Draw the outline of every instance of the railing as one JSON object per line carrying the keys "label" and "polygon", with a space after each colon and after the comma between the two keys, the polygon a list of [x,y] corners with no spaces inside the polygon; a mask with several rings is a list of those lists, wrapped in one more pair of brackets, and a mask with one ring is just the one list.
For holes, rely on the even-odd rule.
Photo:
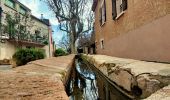
{"label": "railing", "polygon": [[18,34],[14,33],[2,33],[0,34],[1,36],[0,37],[2,40],[15,41],[17,42],[18,40],[21,44],[23,42],[24,44],[25,42],[34,44],[47,45],[48,43],[48,37],[44,35],[37,34],[23,33]]}

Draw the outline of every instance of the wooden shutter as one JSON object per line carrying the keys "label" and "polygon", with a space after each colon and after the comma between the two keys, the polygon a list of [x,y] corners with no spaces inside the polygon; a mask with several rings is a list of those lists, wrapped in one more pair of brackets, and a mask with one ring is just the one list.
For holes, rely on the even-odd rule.
{"label": "wooden shutter", "polygon": [[104,0],[104,13],[105,17],[104,22],[106,22],[106,1]]}
{"label": "wooden shutter", "polygon": [[1,7],[0,8],[0,19],[2,17],[2,13],[3,11]]}
{"label": "wooden shutter", "polygon": [[127,0],[122,0],[123,7],[123,11],[125,11],[127,8]]}
{"label": "wooden shutter", "polygon": [[117,16],[116,5],[116,0],[112,0],[112,16],[114,21]]}

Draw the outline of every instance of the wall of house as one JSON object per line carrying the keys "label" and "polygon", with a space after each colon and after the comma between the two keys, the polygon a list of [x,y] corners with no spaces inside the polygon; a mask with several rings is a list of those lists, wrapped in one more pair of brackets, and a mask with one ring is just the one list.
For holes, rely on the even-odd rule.
{"label": "wall of house", "polygon": [[[26,27],[27,25],[27,30],[29,30],[31,34],[35,34],[35,30],[37,30],[37,29],[41,31],[42,35],[46,35],[48,39],[48,35],[50,31],[49,30],[49,26],[40,21],[36,19],[31,17],[31,15],[30,17],[31,13],[29,10],[27,13],[29,16],[28,21]],[[7,41],[4,43],[0,43],[0,60],[7,59],[11,59],[13,54],[14,54],[17,48],[16,47],[15,43],[12,43]],[[13,15],[14,14],[18,12],[21,16],[21,17],[24,16],[20,13],[19,12],[19,7],[20,5],[16,3],[16,8],[14,9],[10,7],[5,4],[5,0],[1,0],[0,2],[0,6],[1,6],[3,10],[2,19],[2,24],[6,24],[6,14],[8,13]],[[38,47],[36,48],[40,48],[45,50],[46,56],[46,57],[50,57],[49,50],[49,45],[47,45],[43,47]],[[22,48],[26,48],[26,45],[24,44],[23,43]],[[21,21],[21,24],[25,25],[25,23]],[[35,45],[31,45],[34,47],[36,47],[36,46],[37,45],[33,46]]]}
{"label": "wall of house", "polygon": [[53,28],[49,27],[49,41],[50,51],[48,52],[50,52],[49,56],[52,57],[53,57],[54,51],[53,44],[52,33],[52,29]]}
{"label": "wall of house", "polygon": [[31,34],[35,34],[35,31],[38,30],[40,31],[42,35],[44,35],[48,36],[49,32],[49,31],[48,27],[49,29],[48,25],[47,25],[42,22],[41,22],[38,20],[32,17],[31,20],[33,23],[32,27],[30,27],[30,32]]}
{"label": "wall of house", "polygon": [[5,43],[0,43],[0,60],[7,59],[11,59],[13,54],[15,53],[17,48],[13,45],[10,43],[6,41]]}
{"label": "wall of house", "polygon": [[[170,28],[168,28],[170,24],[170,15],[169,17],[170,11],[170,1],[166,0],[128,0],[128,8],[122,16],[116,20],[112,20],[112,0],[106,0],[106,15],[107,19],[105,24],[101,27],[100,25],[99,16],[99,11],[102,0],[99,0],[97,7],[95,11],[95,32],[96,36],[97,48],[96,49],[98,54],[102,54],[120,57],[126,58],[130,58],[142,60],[157,61],[166,62],[170,62],[170,53],[168,53],[170,49],[169,41],[168,41],[170,37]],[[100,41],[104,39],[104,49],[101,49],[101,45]]]}
{"label": "wall of house", "polygon": [[[30,30],[31,34],[35,34],[35,30],[39,29],[38,30],[42,33],[40,34],[43,35],[47,36],[48,39],[50,36],[50,31],[51,33],[49,26],[41,22],[34,18],[32,18],[32,22],[34,22],[34,23]],[[46,54],[47,59],[48,58],[53,56],[50,55],[52,54],[51,51],[50,44],[51,46],[50,41],[47,42],[49,42],[48,45],[45,46],[40,49],[44,49]]]}
{"label": "wall of house", "polygon": [[46,58],[47,58],[51,57],[49,53],[50,53],[49,48],[49,46],[47,45],[42,48],[39,49],[44,49],[45,50],[45,54]]}

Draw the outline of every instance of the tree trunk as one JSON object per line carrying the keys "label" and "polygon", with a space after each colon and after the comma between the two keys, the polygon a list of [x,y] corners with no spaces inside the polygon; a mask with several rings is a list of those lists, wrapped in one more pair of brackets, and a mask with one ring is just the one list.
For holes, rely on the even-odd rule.
{"label": "tree trunk", "polygon": [[76,54],[75,45],[74,43],[71,43],[71,54]]}
{"label": "tree trunk", "polygon": [[77,32],[76,34],[76,23],[73,19],[71,22],[72,24],[71,25],[71,29],[72,33],[70,34],[71,38],[70,36],[71,40],[70,38],[71,45],[70,43],[71,50],[71,53],[74,54],[76,54],[76,49],[75,44]]}
{"label": "tree trunk", "polygon": [[70,40],[71,44],[70,42],[71,51],[71,54],[76,54],[76,50],[74,49],[76,49],[75,44],[75,40],[73,32],[71,35],[71,40],[70,38],[71,42]]}

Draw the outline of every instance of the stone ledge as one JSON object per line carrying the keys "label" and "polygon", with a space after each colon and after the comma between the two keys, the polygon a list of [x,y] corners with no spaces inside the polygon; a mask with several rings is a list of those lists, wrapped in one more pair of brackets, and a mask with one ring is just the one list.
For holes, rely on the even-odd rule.
{"label": "stone ledge", "polygon": [[159,90],[153,94],[149,97],[143,100],[170,100],[170,85],[167,86]]}
{"label": "stone ledge", "polygon": [[83,55],[83,57],[97,68],[106,76],[114,82],[119,86],[130,92],[134,93],[134,94],[139,96],[140,94],[140,98],[145,98],[149,96],[153,93],[162,88],[170,84],[170,64],[156,63],[152,62],[148,62],[130,59],[125,59],[121,58],[113,57],[102,55]]}

